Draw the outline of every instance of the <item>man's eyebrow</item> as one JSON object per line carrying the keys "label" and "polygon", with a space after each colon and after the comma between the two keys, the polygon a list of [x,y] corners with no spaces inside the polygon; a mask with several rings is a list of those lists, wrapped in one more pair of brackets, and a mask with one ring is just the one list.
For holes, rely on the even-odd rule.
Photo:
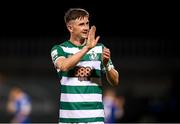
{"label": "man's eyebrow", "polygon": [[82,22],[77,25],[83,25],[85,23],[83,22]]}
{"label": "man's eyebrow", "polygon": [[88,20],[87,22],[83,22],[79,23],[79,25],[88,24],[89,22]]}

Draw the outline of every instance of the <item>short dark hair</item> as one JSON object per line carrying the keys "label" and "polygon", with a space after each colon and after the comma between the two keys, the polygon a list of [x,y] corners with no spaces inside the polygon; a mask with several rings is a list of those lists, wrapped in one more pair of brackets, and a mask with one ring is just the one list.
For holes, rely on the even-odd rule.
{"label": "short dark hair", "polygon": [[70,21],[73,20],[80,18],[87,17],[89,17],[89,13],[84,9],[78,8],[71,8],[65,13],[64,20],[66,24]]}

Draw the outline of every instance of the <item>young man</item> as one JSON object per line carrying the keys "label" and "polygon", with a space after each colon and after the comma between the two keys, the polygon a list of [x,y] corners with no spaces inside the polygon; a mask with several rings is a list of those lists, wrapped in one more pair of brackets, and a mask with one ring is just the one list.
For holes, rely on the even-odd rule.
{"label": "young man", "polygon": [[109,83],[115,86],[119,84],[119,73],[115,70],[113,65],[110,59],[110,50],[102,45],[97,43],[100,37],[99,36],[95,38],[96,27],[92,26],[89,30],[89,14],[86,10],[79,8],[71,8],[66,12],[64,17],[67,28],[70,33],[70,39],[66,41],[59,45],[56,45],[52,48],[51,53],[52,60],[54,64],[60,79],[61,85],[60,109],[59,114],[59,122],[64,123],[95,123],[99,124],[104,123],[104,112],[102,100],[102,92],[101,73],[102,71],[106,72],[106,76]]}

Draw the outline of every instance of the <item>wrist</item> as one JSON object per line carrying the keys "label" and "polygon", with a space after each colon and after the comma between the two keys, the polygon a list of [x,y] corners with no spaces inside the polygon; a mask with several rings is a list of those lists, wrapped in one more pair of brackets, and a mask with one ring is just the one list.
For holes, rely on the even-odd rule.
{"label": "wrist", "polygon": [[108,63],[105,67],[106,71],[110,72],[109,71],[114,67],[110,65]]}
{"label": "wrist", "polygon": [[91,49],[87,46],[85,46],[84,45],[83,50],[87,51],[86,52],[90,50]]}

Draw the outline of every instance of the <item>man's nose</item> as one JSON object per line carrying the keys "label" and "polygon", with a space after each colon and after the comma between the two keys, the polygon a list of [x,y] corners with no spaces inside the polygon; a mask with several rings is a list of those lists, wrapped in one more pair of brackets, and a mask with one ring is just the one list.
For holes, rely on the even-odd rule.
{"label": "man's nose", "polygon": [[89,25],[85,25],[84,28],[85,30],[89,30]]}

